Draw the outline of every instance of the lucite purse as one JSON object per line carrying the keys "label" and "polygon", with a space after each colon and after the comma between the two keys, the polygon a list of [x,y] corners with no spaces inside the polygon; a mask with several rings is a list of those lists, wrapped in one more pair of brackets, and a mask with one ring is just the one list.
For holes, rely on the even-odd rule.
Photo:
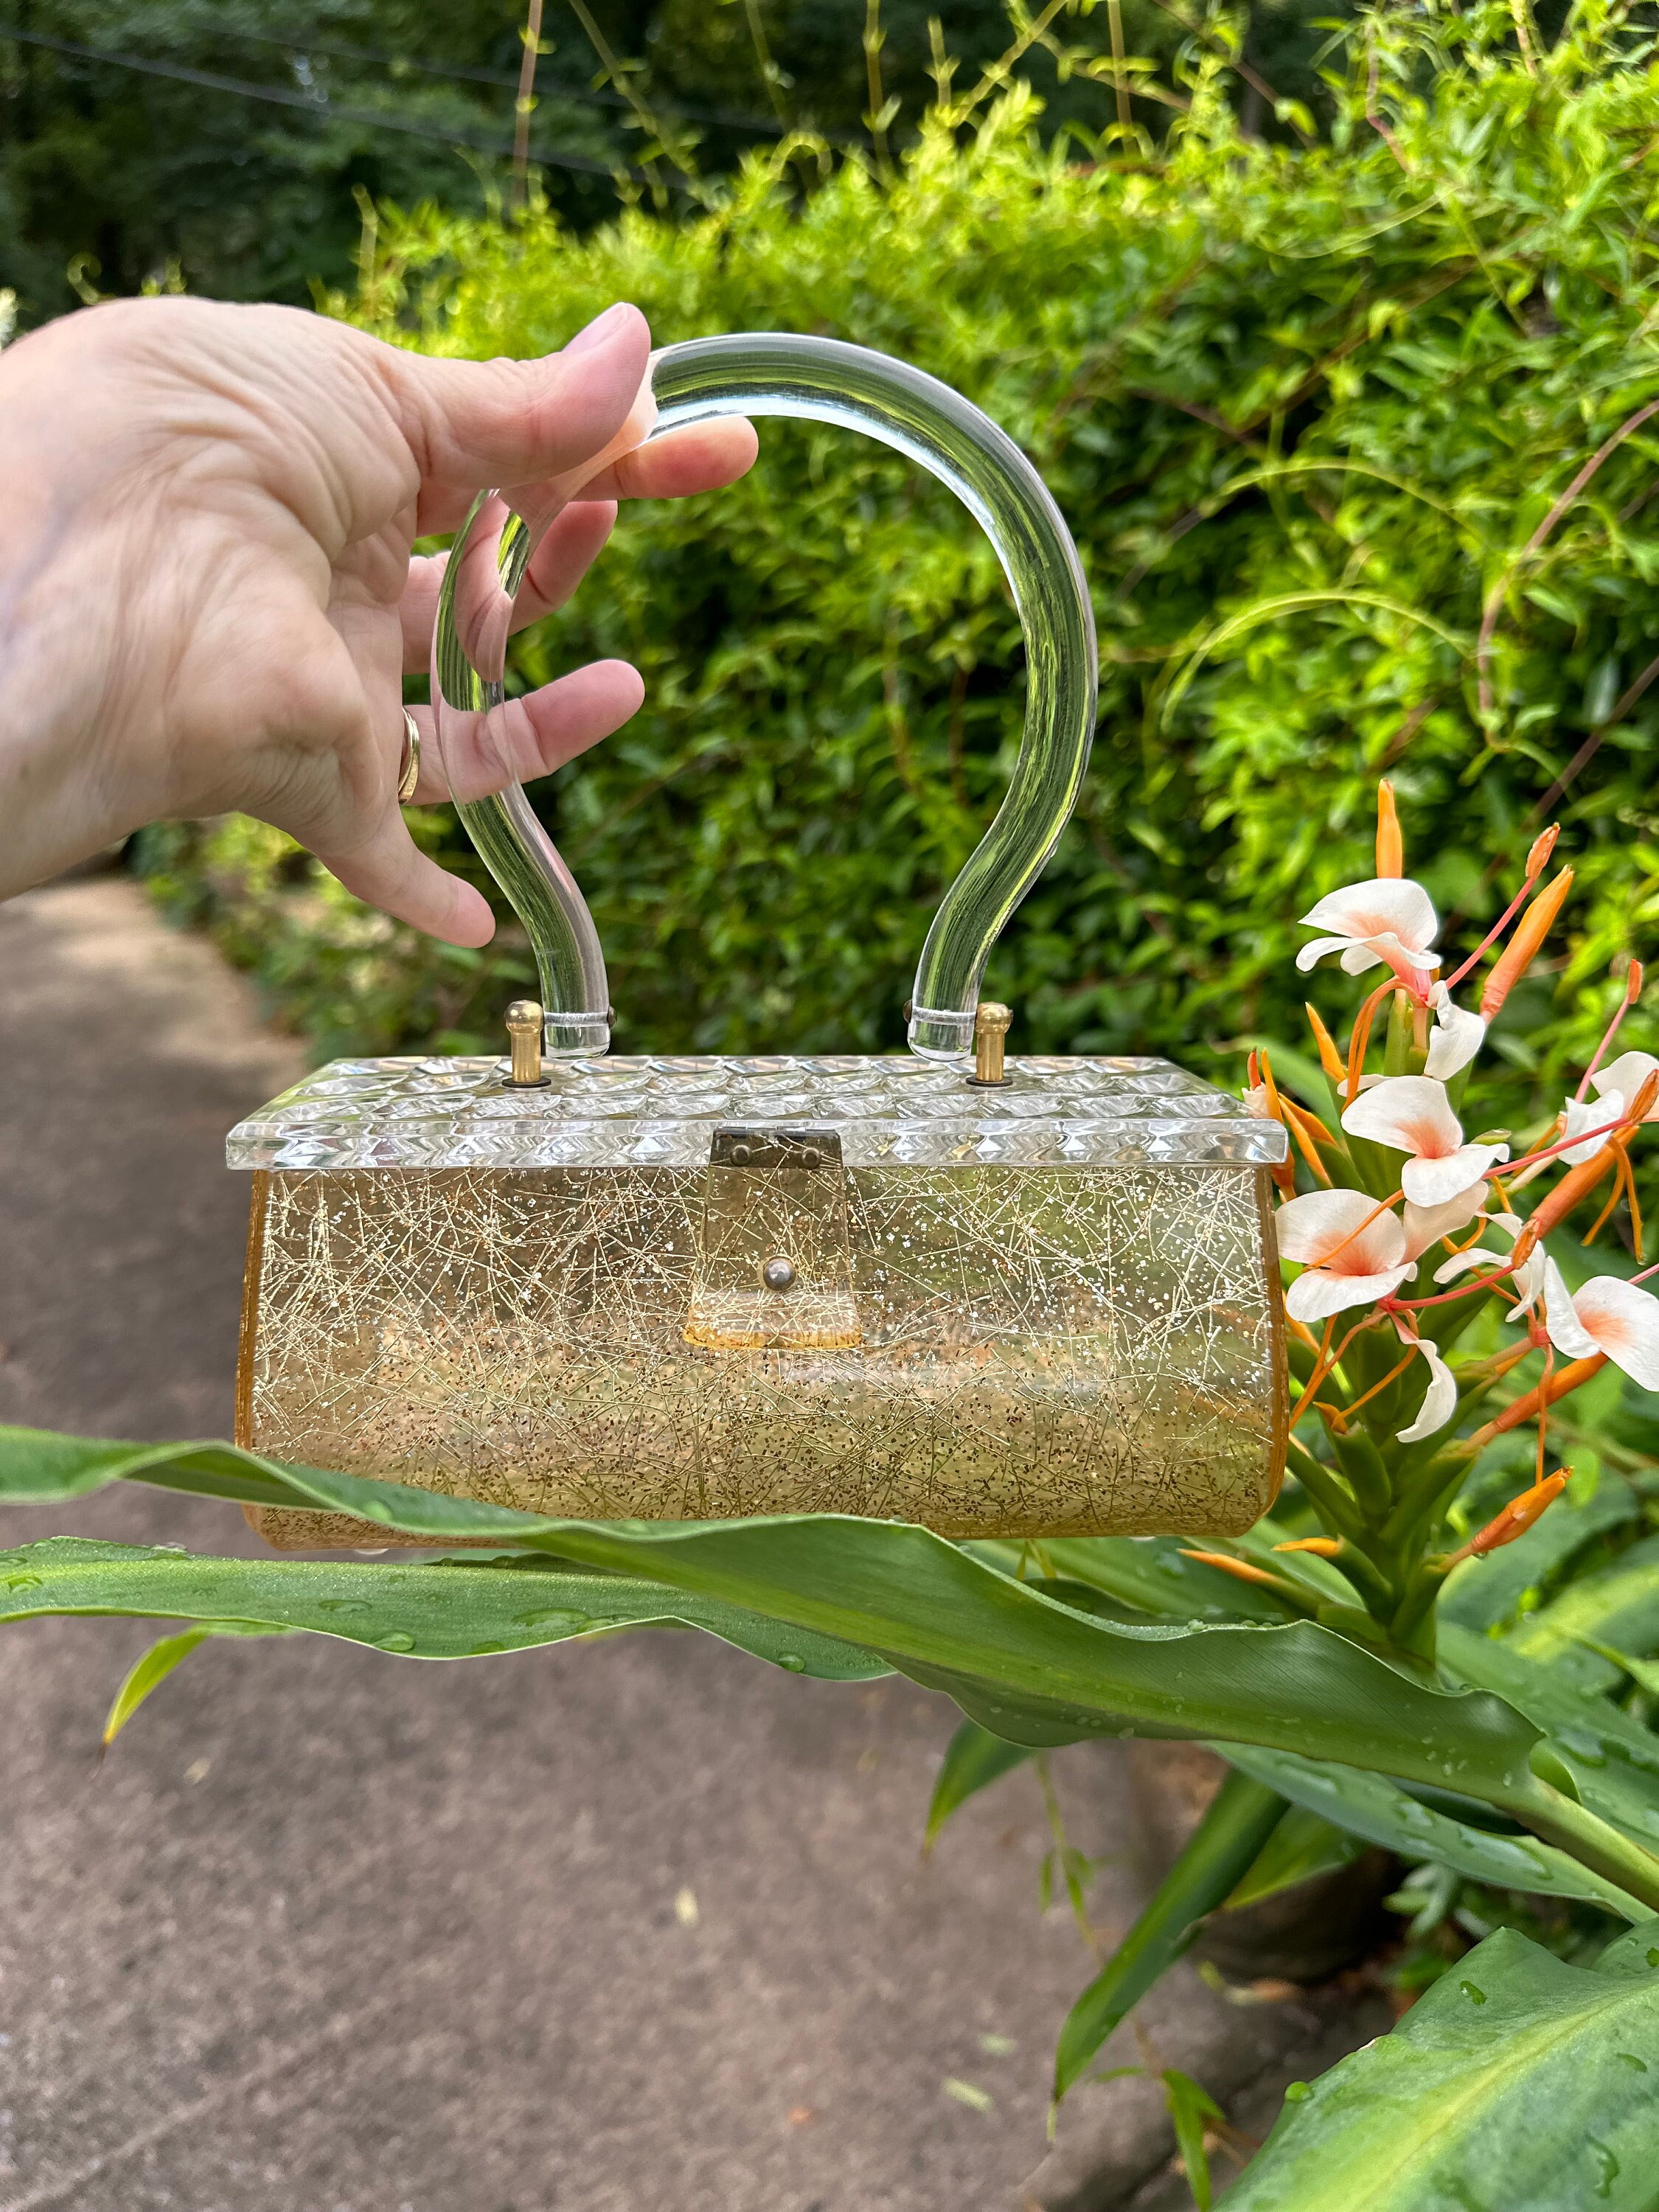
{"label": "lucite purse", "polygon": [[[1267,1189],[1284,1131],[1161,1060],[1007,1056],[1008,1010],[978,1000],[987,956],[1054,848],[1076,801],[1094,732],[1097,647],[1077,550],[1036,471],[989,418],[939,382],[888,356],[823,338],[751,335],[691,341],[655,356],[656,435],[721,413],[795,416],[864,431],[942,479],[982,525],[1000,556],[1025,629],[1029,691],[1022,747],[1005,802],[932,921],[917,968],[904,1056],[613,1057],[605,957],[583,897],[516,782],[492,794],[513,601],[536,540],[537,518],[483,495],[456,543],[443,590],[432,662],[438,743],[461,818],[534,944],[542,999],[508,1009],[509,1056],[338,1060],[312,1075],[231,1132],[228,1164],[254,1172],[238,1389],[237,1440],[265,1454],[566,1516],[695,1519],[815,1511],[905,1519],[954,1536],[1243,1531],[1273,1502],[1286,1449],[1278,1269]],[[280,1547],[386,1544],[386,1531],[340,1516],[248,1507],[252,1524]]]}

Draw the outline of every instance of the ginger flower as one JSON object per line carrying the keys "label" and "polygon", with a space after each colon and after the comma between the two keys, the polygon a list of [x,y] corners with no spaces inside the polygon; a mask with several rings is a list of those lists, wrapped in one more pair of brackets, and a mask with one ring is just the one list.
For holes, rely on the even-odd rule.
{"label": "ginger flower", "polygon": [[1444,982],[1436,982],[1430,994],[1430,1003],[1435,1011],[1436,1024],[1429,1042],[1425,1072],[1428,1077],[1444,1081],[1459,1073],[1473,1060],[1484,1041],[1487,1024],[1480,1015],[1455,1006]]}
{"label": "ginger flower", "polygon": [[1401,1188],[1407,1200],[1419,1208],[1443,1206],[1478,1183],[1492,1165],[1509,1158],[1507,1144],[1467,1144],[1442,1082],[1423,1075],[1386,1078],[1349,1105],[1341,1117],[1346,1132],[1408,1155],[1401,1173]]}
{"label": "ginger flower", "polygon": [[1293,1319],[1305,1323],[1324,1320],[1337,1312],[1390,1296],[1413,1271],[1414,1262],[1406,1255],[1406,1235],[1400,1218],[1363,1193],[1342,1188],[1310,1192],[1285,1204],[1275,1217],[1280,1254],[1305,1269],[1285,1294],[1285,1311]]}
{"label": "ginger flower", "polygon": [[1593,1278],[1569,1295],[1552,1261],[1546,1270],[1555,1278],[1546,1291],[1547,1329],[1554,1348],[1573,1360],[1604,1355],[1645,1389],[1659,1389],[1659,1299],[1632,1282],[1610,1275]]}
{"label": "ginger flower", "polygon": [[[1565,1103],[1564,1136],[1577,1140],[1565,1146],[1560,1157],[1570,1165],[1577,1165],[1594,1157],[1606,1144],[1612,1131],[1626,1115],[1626,1097],[1620,1089],[1602,1088],[1596,1101],[1570,1099]],[[1623,1056],[1631,1060],[1646,1056],[1632,1054]]]}
{"label": "ginger flower", "polygon": [[1451,1369],[1440,1356],[1436,1343],[1425,1338],[1410,1336],[1402,1326],[1398,1329],[1402,1342],[1412,1346],[1422,1353],[1430,1369],[1430,1380],[1416,1418],[1407,1426],[1396,1433],[1398,1442],[1411,1443],[1419,1441],[1445,1427],[1456,1413],[1458,1396],[1457,1382]]}
{"label": "ginger flower", "polygon": [[[1659,1070],[1659,1059],[1643,1052],[1633,1050],[1625,1053],[1594,1075],[1590,1080],[1599,1097],[1607,1100],[1617,1093],[1621,1103],[1633,1100],[1646,1078]],[[1650,1121],[1659,1120],[1659,1099],[1645,1118]]]}
{"label": "ginger flower", "polygon": [[1440,956],[1428,950],[1439,926],[1429,894],[1413,879],[1381,878],[1335,890],[1322,899],[1302,919],[1302,924],[1328,933],[1300,949],[1296,964],[1306,972],[1328,952],[1340,951],[1343,972],[1358,975],[1386,962],[1420,992],[1440,963]]}

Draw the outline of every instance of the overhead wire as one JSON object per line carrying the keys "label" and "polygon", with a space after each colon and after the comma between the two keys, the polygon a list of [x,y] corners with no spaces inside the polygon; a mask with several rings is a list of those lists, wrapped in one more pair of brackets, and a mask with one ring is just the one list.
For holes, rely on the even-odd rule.
{"label": "overhead wire", "polygon": [[[303,112],[319,120],[333,119],[378,128],[511,160],[514,149],[510,142],[453,129],[437,128],[386,111],[348,106],[296,91],[121,52],[88,47],[43,33],[0,23],[0,39],[43,48],[75,58],[195,85],[200,88]],[[609,164],[588,156],[543,148],[532,149],[532,163],[612,179],[623,174],[634,181],[646,181],[641,170],[625,163]],[[675,179],[668,179],[670,189],[684,189]]]}
{"label": "overhead wire", "polygon": [[[296,31],[290,35],[216,27],[213,35],[241,42],[277,46],[291,52],[372,63],[394,70],[409,70],[436,77],[517,89],[517,73],[456,64],[444,63],[338,42],[325,43]],[[776,121],[653,98],[651,106],[665,115],[766,137],[776,136]],[[623,94],[600,88],[538,76],[538,89],[551,97],[614,109],[627,109],[630,104]]]}

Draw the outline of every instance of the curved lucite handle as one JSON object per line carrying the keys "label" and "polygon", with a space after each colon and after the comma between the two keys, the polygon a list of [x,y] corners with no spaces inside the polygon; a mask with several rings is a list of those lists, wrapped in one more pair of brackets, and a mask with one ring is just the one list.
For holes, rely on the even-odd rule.
{"label": "curved lucite handle", "polygon": [[[720,415],[790,416],[857,429],[901,452],[954,490],[987,532],[1007,578],[1024,629],[1028,698],[1020,754],[1002,807],[939,907],[917,967],[908,1038],[913,1051],[950,1059],[970,1051],[981,975],[992,947],[1052,852],[1078,799],[1097,720],[1097,658],[1091,609],[1075,546],[1056,506],[1027,458],[988,416],[941,382],[890,356],[836,341],[784,334],[744,334],[689,341],[658,353],[652,364],[657,436]],[[520,756],[503,686],[513,601],[547,516],[493,493],[481,495],[456,541],[444,581],[433,643],[433,696],[440,750],[459,813],[474,842],[526,927],[538,958],[550,1054],[566,1057],[605,1052],[611,1024],[603,951],[584,899],[516,781],[485,797],[506,763]]]}

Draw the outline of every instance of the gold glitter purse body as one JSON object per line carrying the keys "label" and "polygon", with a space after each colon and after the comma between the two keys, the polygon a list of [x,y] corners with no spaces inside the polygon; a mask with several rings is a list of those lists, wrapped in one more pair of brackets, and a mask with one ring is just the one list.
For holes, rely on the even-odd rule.
{"label": "gold glitter purse body", "polygon": [[[1027,629],[1025,740],[1005,805],[939,911],[919,963],[906,1057],[631,1058],[611,1056],[604,957],[582,897],[504,765],[505,641],[538,520],[487,495],[452,554],[434,654],[439,745],[463,819],[532,934],[544,998],[511,1009],[513,1057],[337,1061],[233,1131],[229,1164],[255,1170],[238,1398],[238,1441],[267,1454],[573,1517],[695,1518],[829,1510],[917,1521],[953,1535],[1242,1531],[1272,1502],[1285,1452],[1278,1274],[1267,1187],[1284,1132],[1164,1061],[1003,1057],[1008,1010],[977,1000],[985,957],[1069,817],[1093,735],[1096,644],[1070,535],[1028,462],[976,409],[903,364],[826,340],[755,337],[696,341],[655,357],[658,434],[717,412],[788,413],[849,424],[896,447],[958,490],[993,537]],[[249,1508],[271,1542],[307,1548],[388,1539],[342,1516]]]}

